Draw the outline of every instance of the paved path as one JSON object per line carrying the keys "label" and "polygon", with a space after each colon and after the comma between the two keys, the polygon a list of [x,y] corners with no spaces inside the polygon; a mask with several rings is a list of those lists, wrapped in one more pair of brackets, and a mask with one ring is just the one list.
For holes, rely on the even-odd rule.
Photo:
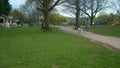
{"label": "paved path", "polygon": [[95,41],[105,44],[105,46],[106,46],[111,49],[120,50],[120,38],[113,37],[100,35],[89,32],[88,33],[84,31],[84,32],[81,33],[77,30],[73,30],[73,27],[68,27],[60,26],[56,26],[58,27],[63,31],[65,32],[74,34],[83,36],[84,37],[88,38]]}

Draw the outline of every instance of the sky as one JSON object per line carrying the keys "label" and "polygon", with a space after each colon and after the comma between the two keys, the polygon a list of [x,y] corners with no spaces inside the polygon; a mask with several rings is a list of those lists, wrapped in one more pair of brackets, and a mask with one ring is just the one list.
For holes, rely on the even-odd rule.
{"label": "sky", "polygon": [[[25,4],[26,0],[9,0],[10,4],[11,4],[13,9],[19,9],[20,5],[21,5]],[[59,10],[58,8],[58,12],[60,12],[60,14],[65,15],[63,16],[71,17],[71,14],[68,14],[60,11],[62,11],[62,8],[64,7],[58,6]],[[114,13],[116,11],[112,11],[114,10],[109,8],[105,10],[106,12],[104,13]]]}
{"label": "sky", "polygon": [[13,9],[18,9],[20,5],[26,4],[25,3],[26,0],[9,0],[9,2],[12,6]]}

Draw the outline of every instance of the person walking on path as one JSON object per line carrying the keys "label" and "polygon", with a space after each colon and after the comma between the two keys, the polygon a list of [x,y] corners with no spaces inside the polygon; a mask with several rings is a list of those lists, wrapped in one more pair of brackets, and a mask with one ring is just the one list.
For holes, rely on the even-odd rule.
{"label": "person walking on path", "polygon": [[90,28],[89,22],[86,22],[85,28],[86,32],[89,32],[89,28]]}

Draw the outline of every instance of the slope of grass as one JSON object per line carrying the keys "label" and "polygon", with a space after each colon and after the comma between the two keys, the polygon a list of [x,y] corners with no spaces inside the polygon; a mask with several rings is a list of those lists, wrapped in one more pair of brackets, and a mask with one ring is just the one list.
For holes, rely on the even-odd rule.
{"label": "slope of grass", "polygon": [[95,25],[97,26],[93,26],[90,28],[90,32],[91,31],[95,33],[103,35],[110,36],[120,37],[120,26],[102,26],[104,25],[99,26]]}
{"label": "slope of grass", "polygon": [[54,28],[52,32],[43,32],[39,29],[41,28],[13,28],[11,29],[6,29],[0,30],[0,68],[119,68],[120,66],[120,52],[118,51],[113,51],[109,50],[101,45],[90,41],[89,39],[85,39],[85,38],[73,35],[60,32]]}

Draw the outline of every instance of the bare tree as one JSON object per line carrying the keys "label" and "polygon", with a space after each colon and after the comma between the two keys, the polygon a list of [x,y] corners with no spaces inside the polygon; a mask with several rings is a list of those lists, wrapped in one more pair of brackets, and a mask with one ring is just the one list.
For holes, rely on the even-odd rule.
{"label": "bare tree", "polygon": [[120,0],[115,0],[110,2],[111,6],[111,9],[115,9],[113,10],[117,13],[114,15],[112,15],[113,22],[115,25],[117,21],[118,22],[120,19]]}
{"label": "bare tree", "polygon": [[120,0],[114,0],[116,1],[111,1],[111,3],[114,8],[119,16],[120,16]]}
{"label": "bare tree", "polygon": [[90,19],[91,26],[95,17],[98,12],[105,9],[106,7],[107,9],[107,2],[108,4],[107,0],[81,0],[81,11],[85,13]]}
{"label": "bare tree", "polygon": [[50,13],[54,8],[55,7],[58,5],[59,5],[65,2],[65,0],[28,0],[34,2],[37,4],[37,11],[38,9],[41,13],[42,12],[44,19],[44,23],[41,24],[43,24],[42,28],[46,30],[50,30],[49,24],[48,21],[49,15]]}
{"label": "bare tree", "polygon": [[35,22],[36,17],[40,16],[40,12],[39,14],[36,8],[37,7],[36,3],[32,2],[28,0],[27,2],[26,0],[26,4],[22,5],[21,4],[20,11],[28,18],[29,18],[32,23]]}
{"label": "bare tree", "polygon": [[74,14],[76,19],[75,28],[76,29],[78,29],[80,26],[80,21],[79,23],[80,19],[79,21],[80,15],[80,0],[67,0],[65,4],[63,5],[66,7],[67,11],[70,11],[70,13]]}

